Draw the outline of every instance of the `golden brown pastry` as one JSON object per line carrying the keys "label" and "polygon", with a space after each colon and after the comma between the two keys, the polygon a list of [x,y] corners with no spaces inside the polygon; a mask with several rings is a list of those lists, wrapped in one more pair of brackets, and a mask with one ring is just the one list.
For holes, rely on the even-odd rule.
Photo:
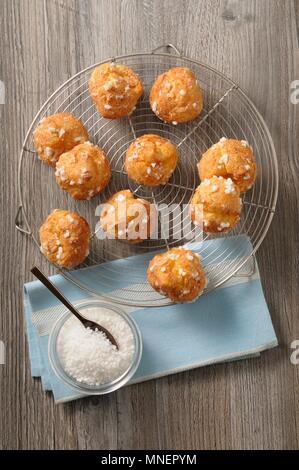
{"label": "golden brown pastry", "polygon": [[160,119],[166,122],[170,122],[175,125],[181,123],[193,120],[200,114],[203,108],[203,98],[201,90],[194,74],[190,69],[182,67],[175,67],[160,75],[156,80],[152,87],[150,94],[150,104],[153,111]]}
{"label": "golden brown pastry", "polygon": [[255,182],[257,169],[256,162],[253,152],[247,141],[222,138],[218,143],[214,145],[204,153],[198,164],[199,175],[201,180],[208,178],[214,175],[226,178],[230,177],[238,187],[241,193],[247,191]]}
{"label": "golden brown pastry", "polygon": [[195,193],[192,198],[190,205],[190,213],[192,221],[196,225],[202,225],[203,231],[209,233],[220,233],[228,232],[233,229],[240,219],[242,204],[238,187],[234,183],[231,178],[226,178],[214,176],[209,179],[204,179],[197,188]]}
{"label": "golden brown pastry", "polygon": [[71,149],[75,146],[88,140],[88,134],[83,124],[71,114],[63,112],[43,118],[34,132],[34,145],[40,159],[42,160],[50,166],[55,167],[60,155],[65,152]]}
{"label": "golden brown pastry", "polygon": [[191,302],[197,299],[202,293],[207,283],[204,271],[201,265],[198,255],[190,250],[186,250],[182,248],[173,248],[167,252],[156,255],[151,261],[147,273],[148,280],[151,285],[156,291],[177,303],[187,302]]}
{"label": "golden brown pastry", "polygon": [[129,190],[122,190],[115,194],[109,199],[106,202],[100,218],[100,223],[102,230],[108,234],[111,239],[121,239],[126,240],[132,243],[139,243],[146,239],[150,238],[156,226],[156,212],[154,208],[148,201],[135,197],[133,193]]}
{"label": "golden brown pastry", "polygon": [[92,98],[100,114],[104,117],[110,119],[117,119],[131,114],[134,110],[137,103],[143,92],[143,85],[138,75],[130,68],[124,65],[118,65],[114,63],[108,63],[96,67],[91,76],[89,84],[89,90]]}
{"label": "golden brown pastry", "polygon": [[88,200],[97,195],[106,187],[110,179],[111,174],[109,161],[102,150],[88,141],[83,144],[78,145],[69,151],[61,155],[56,165],[56,181],[63,190],[68,191],[71,196],[75,199]]}
{"label": "golden brown pastry", "polygon": [[131,143],[127,151],[125,159],[125,168],[128,176],[139,184],[147,186],[155,186],[166,183],[170,178],[176,167],[179,155],[176,147],[168,140],[153,134],[148,134],[140,137]]}
{"label": "golden brown pastry", "polygon": [[49,261],[61,267],[72,268],[82,263],[89,253],[89,249],[90,231],[89,226],[85,219],[80,216],[76,213],[65,210],[55,209],[41,226],[39,231],[41,247],[41,252],[47,257]]}

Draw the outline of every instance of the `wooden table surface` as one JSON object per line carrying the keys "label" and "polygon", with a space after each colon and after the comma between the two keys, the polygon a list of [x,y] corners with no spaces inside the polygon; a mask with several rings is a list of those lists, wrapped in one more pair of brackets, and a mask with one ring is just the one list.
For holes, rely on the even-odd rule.
{"label": "wooden table surface", "polygon": [[[0,448],[5,449],[233,449],[294,449],[299,447],[299,367],[290,363],[291,341],[299,339],[298,258],[299,241],[298,232],[298,148],[299,144],[298,123],[299,106],[292,105],[290,98],[290,83],[299,77],[298,29],[299,25],[299,0],[0,0],[0,78],[5,86],[5,105],[0,105],[1,193],[1,291],[0,338],[6,345],[6,365],[0,365]],[[18,204],[17,183],[18,154],[26,131],[37,110],[53,90],[70,76],[96,61],[111,56],[140,51],[149,51],[155,47],[170,42],[175,44],[188,56],[199,59],[227,74],[244,89],[263,115],[273,137],[278,157],[280,184],[277,212],[268,234],[257,255],[266,297],[280,345],[257,358],[235,363],[212,366],[129,387],[108,396],[87,399],[61,406],[55,406],[51,395],[43,393],[40,381],[31,379],[22,309],[22,284],[32,279],[27,269],[35,262],[40,262],[40,256],[32,242],[14,230],[14,218]],[[50,271],[45,261],[41,268]]]}

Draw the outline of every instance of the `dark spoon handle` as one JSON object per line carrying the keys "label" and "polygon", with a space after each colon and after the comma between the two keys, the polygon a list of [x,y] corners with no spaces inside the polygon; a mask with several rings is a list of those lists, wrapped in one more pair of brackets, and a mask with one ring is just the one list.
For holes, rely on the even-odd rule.
{"label": "dark spoon handle", "polygon": [[69,302],[55,285],[35,266],[30,270],[45,286],[58,300],[65,305],[67,309],[71,311],[84,326],[85,328],[89,327],[93,330],[98,330],[103,332],[112,344],[116,346],[117,349],[119,349],[117,342],[111,333],[107,329],[100,325],[95,322],[91,321],[87,319],[79,313],[77,309]]}
{"label": "dark spoon handle", "polygon": [[52,282],[35,266],[30,271],[51,291],[53,295],[57,298],[82,322],[84,322],[85,318],[80,315],[80,314],[74,307],[64,296],[58,288],[56,288]]}

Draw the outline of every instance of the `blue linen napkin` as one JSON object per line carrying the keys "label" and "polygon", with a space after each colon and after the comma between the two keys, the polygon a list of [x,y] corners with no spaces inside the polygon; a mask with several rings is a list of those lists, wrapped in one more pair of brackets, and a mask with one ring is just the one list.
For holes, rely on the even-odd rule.
{"label": "blue linen napkin", "polygon": [[[195,303],[156,308],[124,308],[133,316],[141,331],[143,339],[143,354],[139,368],[130,383],[135,383],[210,364],[252,356],[277,345],[277,340],[263,293],[257,269],[254,275],[247,277],[242,273],[214,291],[201,297]],[[48,361],[48,339],[52,324],[65,310],[56,299],[38,280],[24,285],[24,310],[26,321],[32,377],[41,377],[43,390],[53,392],[55,402],[60,403],[83,397],[64,385],[55,375]],[[75,305],[92,297],[59,275],[50,278]],[[121,263],[128,268],[133,262],[134,270],[141,266],[144,272],[144,265],[149,256],[148,254],[121,260],[114,261],[111,263]],[[105,265],[75,271],[77,278],[84,277],[85,283],[89,276],[92,285],[97,270],[105,269]],[[113,291],[127,284],[126,275],[114,280]],[[241,236],[242,254],[252,248],[247,237]],[[219,240],[212,240],[207,247],[201,247],[201,252],[205,249],[214,249]],[[235,237],[231,237],[227,243],[236,243]]]}

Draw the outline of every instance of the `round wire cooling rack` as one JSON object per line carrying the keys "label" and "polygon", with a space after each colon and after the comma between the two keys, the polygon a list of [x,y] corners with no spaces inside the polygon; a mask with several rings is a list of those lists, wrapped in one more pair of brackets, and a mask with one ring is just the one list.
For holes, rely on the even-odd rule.
{"label": "round wire cooling rack", "polygon": [[[182,56],[175,46],[168,44],[148,53],[131,54],[107,59],[91,66],[73,76],[58,88],[48,99],[36,115],[26,135],[20,155],[18,181],[20,204],[16,219],[16,228],[30,236],[39,247],[38,231],[41,224],[53,209],[62,208],[76,211],[86,219],[94,231],[91,240],[90,254],[83,265],[72,271],[57,268],[62,275],[77,286],[95,295],[117,303],[131,306],[150,307],[172,305],[171,301],[157,293],[151,288],[146,279],[147,264],[156,251],[184,245],[197,250],[200,254],[209,282],[205,292],[213,290],[236,274],[258,248],[266,235],[275,211],[278,189],[278,175],[276,154],[270,133],[262,117],[245,93],[227,77],[212,68],[198,61]],[[252,189],[243,195],[243,209],[240,222],[230,234],[213,236],[202,233],[202,243],[198,243],[198,233],[194,236],[187,210],[171,214],[170,230],[166,232],[163,223],[164,217],[163,208],[176,204],[181,207],[187,206],[199,182],[196,165],[202,153],[224,136],[249,141],[257,158],[258,174],[256,182]],[[45,116],[63,111],[71,113],[83,122],[88,131],[91,141],[101,147],[109,158],[113,176],[108,186],[102,194],[90,201],[75,201],[57,186],[53,170],[38,159],[33,146],[33,131],[40,120]],[[95,233],[98,221],[97,206],[121,189],[131,189],[136,195],[152,202],[159,207],[160,225],[157,240],[147,240],[140,244],[132,244],[119,240],[99,240]],[[196,75],[204,95],[204,110],[196,120],[176,126],[160,121],[149,108],[149,92],[156,76],[174,66],[190,67]],[[130,66],[138,73],[144,84],[144,94],[132,116],[118,120],[108,120],[101,117],[94,106],[88,90],[88,82],[92,71],[96,66],[111,61]],[[124,170],[124,155],[131,142],[137,137],[147,133],[156,133],[171,140],[180,150],[180,160],[177,168],[167,185],[151,188],[140,186],[129,180]],[[160,52],[165,47],[168,52]]]}

